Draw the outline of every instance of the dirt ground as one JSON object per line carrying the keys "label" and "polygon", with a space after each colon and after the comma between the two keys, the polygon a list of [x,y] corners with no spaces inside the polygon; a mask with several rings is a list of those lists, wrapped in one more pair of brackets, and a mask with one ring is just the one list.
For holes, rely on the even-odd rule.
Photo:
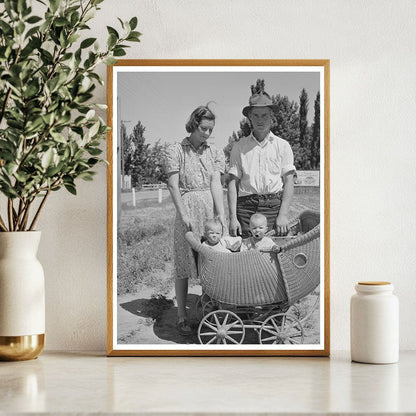
{"label": "dirt ground", "polygon": [[[181,336],[176,330],[177,308],[175,302],[173,288],[165,297],[173,303],[161,313],[161,318],[156,320],[152,317],[154,310],[151,300],[152,289],[146,288],[140,291],[140,295],[126,294],[118,297],[117,317],[118,325],[118,343],[123,344],[199,344],[197,336],[197,328],[199,323],[195,315],[195,305],[201,293],[201,288],[198,284],[189,287],[188,302],[188,312],[194,332],[192,336],[188,337]],[[316,307],[309,319],[303,322],[304,334],[304,344],[319,344],[319,307]],[[296,309],[292,309],[291,313],[301,318],[313,309],[316,298],[320,293],[314,293],[306,297],[297,305]],[[258,344],[258,334],[253,330],[247,330],[243,344]]]}

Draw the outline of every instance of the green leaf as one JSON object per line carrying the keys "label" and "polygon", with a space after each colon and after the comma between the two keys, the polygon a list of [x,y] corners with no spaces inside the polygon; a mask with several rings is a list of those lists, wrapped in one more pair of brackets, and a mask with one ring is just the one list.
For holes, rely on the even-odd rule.
{"label": "green leaf", "polygon": [[70,17],[71,25],[73,28],[76,25],[79,20],[80,15],[79,14],[76,10],[74,13],[72,13]]}
{"label": "green leaf", "polygon": [[1,19],[0,20],[0,28],[6,36],[12,34],[13,30],[11,26],[6,23],[6,22]]}
{"label": "green leaf", "polygon": [[53,167],[49,167],[46,171],[45,176],[51,178],[49,177],[54,177],[56,175],[61,171],[62,165],[61,163],[59,166]]}
{"label": "green leaf", "polygon": [[123,29],[125,29],[125,23],[119,18],[117,18],[119,21]]}
{"label": "green leaf", "polygon": [[38,16],[30,16],[26,21],[27,23],[32,24],[38,23],[38,22],[42,20],[42,18]]}
{"label": "green leaf", "polygon": [[52,13],[55,13],[56,12],[59,6],[60,0],[50,0],[49,2],[50,6],[50,11],[51,9]]}
{"label": "green leaf", "polygon": [[28,84],[24,92],[24,96],[27,98],[30,98],[36,95],[38,91],[38,85],[36,84]]}
{"label": "green leaf", "polygon": [[8,0],[5,0],[4,5],[7,13],[10,18],[10,19],[14,20],[15,14],[16,9],[15,11],[16,2]]}
{"label": "green leaf", "polygon": [[27,10],[27,5],[25,0],[17,0],[17,9],[18,13],[22,13],[26,8]]}
{"label": "green leaf", "polygon": [[41,117],[37,117],[32,121],[31,119],[26,125],[25,132],[28,134],[30,134],[36,131],[40,131],[43,127],[43,125],[44,123],[42,118]]}
{"label": "green leaf", "polygon": [[87,162],[88,163],[90,167],[92,167],[97,164],[100,160],[101,159],[93,158],[89,158]]}
{"label": "green leaf", "polygon": [[80,37],[80,35],[75,33],[76,34],[71,35],[68,40],[69,44],[71,44],[77,41]]}
{"label": "green leaf", "polygon": [[55,116],[54,112],[50,112],[52,113],[48,113],[42,116],[41,116],[46,125],[52,125],[52,124],[54,120]]}
{"label": "green leaf", "polygon": [[140,38],[141,34],[142,33],[136,32],[131,32],[129,36],[126,39],[127,41],[132,42],[140,42],[139,36]]}
{"label": "green leaf", "polygon": [[93,176],[95,172],[83,172],[78,175],[78,178],[82,179],[86,181],[91,181],[93,180]]}
{"label": "green leaf", "polygon": [[15,171],[14,176],[19,182],[24,183],[27,181],[28,177],[28,175],[27,175],[22,172],[16,172]]}
{"label": "green leaf", "polygon": [[117,41],[120,37],[117,31],[113,28],[109,26],[107,26],[107,30],[110,36],[112,34],[116,37]]}
{"label": "green leaf", "polygon": [[89,47],[98,39],[94,38],[88,38],[84,40],[83,40],[80,45],[81,49],[84,49]]}
{"label": "green leaf", "polygon": [[107,41],[108,49],[112,49],[117,43],[118,39],[119,38],[112,33],[110,33],[110,34]]}
{"label": "green leaf", "polygon": [[53,148],[49,148],[44,154],[42,157],[41,161],[41,165],[43,169],[47,169],[51,164],[53,162],[54,154],[54,150]]}
{"label": "green leaf", "polygon": [[72,194],[75,195],[77,194],[75,186],[71,184],[65,183],[64,185],[67,190]]}
{"label": "green leaf", "polygon": [[129,22],[130,29],[133,30],[137,27],[138,20],[137,17],[133,17]]}
{"label": "green leaf", "polygon": [[88,133],[89,138],[91,138],[95,136],[98,132],[100,127],[100,123],[98,120],[90,129]]}
{"label": "green leaf", "polygon": [[93,156],[97,156],[101,154],[102,152],[102,150],[98,148],[89,148],[87,149],[89,153]]}
{"label": "green leaf", "polygon": [[16,33],[19,35],[23,34],[25,29],[25,25],[24,25],[23,21],[19,21],[16,26],[15,29],[16,27]]}
{"label": "green leaf", "polygon": [[67,144],[67,139],[60,133],[59,132],[51,131],[50,134],[56,142],[61,143]]}
{"label": "green leaf", "polygon": [[113,52],[113,55],[118,57],[119,56],[125,56],[126,54],[126,53],[123,49],[116,47]]}
{"label": "green leaf", "polygon": [[116,59],[112,57],[108,57],[103,60],[103,62],[104,64],[109,65],[113,65],[117,63],[117,59]]}
{"label": "green leaf", "polygon": [[16,163],[12,162],[8,163],[7,163],[4,168],[8,175],[11,176],[17,171],[18,165]]}
{"label": "green leaf", "polygon": [[95,110],[92,109],[88,111],[85,117],[88,120],[92,119],[93,117],[94,119],[95,114]]}
{"label": "green leaf", "polygon": [[70,156],[70,148],[68,147],[66,147],[64,152],[63,159],[65,159],[65,160],[69,158]]}
{"label": "green leaf", "polygon": [[54,26],[59,27],[65,26],[69,26],[70,24],[70,23],[66,18],[62,17],[57,17],[54,21]]}

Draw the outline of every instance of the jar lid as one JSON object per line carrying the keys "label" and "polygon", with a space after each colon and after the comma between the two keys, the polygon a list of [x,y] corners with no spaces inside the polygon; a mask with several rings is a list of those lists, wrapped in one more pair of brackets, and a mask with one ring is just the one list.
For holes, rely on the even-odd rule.
{"label": "jar lid", "polygon": [[357,283],[360,285],[372,286],[375,285],[390,285],[391,283],[392,282],[382,281],[362,281]]}

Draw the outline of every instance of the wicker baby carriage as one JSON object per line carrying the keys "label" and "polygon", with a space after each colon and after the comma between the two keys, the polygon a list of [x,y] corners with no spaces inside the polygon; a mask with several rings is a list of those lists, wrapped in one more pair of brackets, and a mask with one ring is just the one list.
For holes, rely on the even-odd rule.
{"label": "wicker baby carriage", "polygon": [[320,284],[320,219],[319,212],[311,211],[303,211],[293,222],[293,228],[297,235],[291,238],[286,238],[283,243],[279,238],[275,240],[280,247],[280,252],[261,252],[253,250],[230,254],[217,252],[203,245],[199,247],[198,267],[202,288],[202,294],[197,303],[197,313],[200,319],[198,330],[199,341],[203,344],[240,344],[244,341],[246,329],[252,329],[258,333],[258,342],[262,344],[304,344],[303,322],[310,317],[318,304],[319,296],[317,294],[315,304],[307,314],[301,318],[293,309],[289,310],[296,302],[312,292]]}

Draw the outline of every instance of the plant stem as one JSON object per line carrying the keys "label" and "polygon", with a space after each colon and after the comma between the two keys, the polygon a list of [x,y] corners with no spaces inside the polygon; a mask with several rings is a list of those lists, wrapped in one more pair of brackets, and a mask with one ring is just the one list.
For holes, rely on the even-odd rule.
{"label": "plant stem", "polygon": [[10,231],[14,231],[13,216],[13,200],[9,198],[8,201],[8,215],[9,229]]}
{"label": "plant stem", "polygon": [[58,122],[58,120],[56,120],[53,124],[48,130],[44,132],[37,142],[32,145],[29,152],[27,153],[26,154],[20,162],[18,167],[18,171],[23,165],[23,164],[29,156],[33,153],[36,148],[45,138],[48,133],[55,127]]}
{"label": "plant stem", "polygon": [[22,201],[20,198],[19,202],[17,214],[14,219],[14,227],[15,231],[19,231],[19,224],[22,214]]}
{"label": "plant stem", "polygon": [[20,199],[19,204],[18,212],[18,216],[15,222],[15,230],[18,231],[24,231],[22,228],[22,223],[26,209],[26,204],[23,199]]}
{"label": "plant stem", "polygon": [[21,230],[25,231],[27,225],[29,214],[30,207],[33,201],[33,199],[29,201],[28,201],[25,206],[25,210],[23,218],[20,226]]}
{"label": "plant stem", "polygon": [[0,227],[1,231],[6,231],[6,232],[8,231],[6,226],[0,214]]}
{"label": "plant stem", "polygon": [[41,203],[29,228],[29,231],[32,231],[38,219],[40,213],[43,207],[50,192],[50,189],[48,189],[48,190],[43,198],[43,199]]}

